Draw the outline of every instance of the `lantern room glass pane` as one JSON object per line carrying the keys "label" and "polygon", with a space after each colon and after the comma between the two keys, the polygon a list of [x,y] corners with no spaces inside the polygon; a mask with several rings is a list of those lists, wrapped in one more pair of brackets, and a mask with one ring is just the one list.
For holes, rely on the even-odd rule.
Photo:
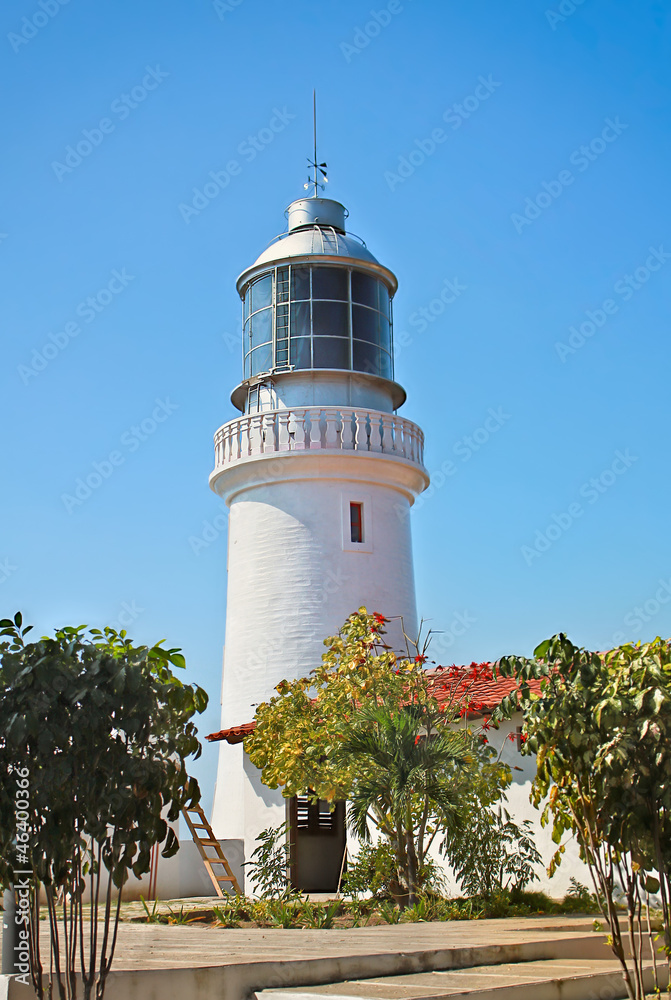
{"label": "lantern room glass pane", "polygon": [[291,266],[291,300],[301,300],[310,298],[310,269],[307,267],[299,267]]}
{"label": "lantern room glass pane", "polygon": [[386,379],[393,380],[393,367],[391,355],[386,351],[382,350],[380,353],[380,367],[379,374]]}
{"label": "lantern room glass pane", "polygon": [[315,337],[313,342],[314,368],[326,368],[349,369],[350,365],[349,358],[349,340],[344,338],[328,337]]}
{"label": "lantern room glass pane", "polygon": [[251,287],[251,312],[272,305],[272,275],[266,275],[253,283]]}
{"label": "lantern room glass pane", "polygon": [[331,299],[347,301],[348,297],[348,271],[343,269],[334,267],[314,267],[312,273],[312,299]]}
{"label": "lantern room glass pane", "polygon": [[271,341],[272,337],[272,308],[266,308],[258,312],[253,314],[249,322],[251,329],[251,346],[254,348]]}
{"label": "lantern room glass pane", "polygon": [[251,376],[271,370],[272,365],[272,344],[266,344],[251,352]]}
{"label": "lantern room glass pane", "polygon": [[352,286],[352,301],[378,309],[378,283],[376,279],[370,275],[355,271],[353,271],[351,276]]}
{"label": "lantern room glass pane", "polygon": [[371,343],[353,340],[353,369],[373,375],[380,375],[380,349]]}
{"label": "lantern room glass pane", "polygon": [[319,336],[347,337],[349,333],[348,315],[349,309],[347,302],[328,302],[314,301],[313,306],[313,335]]}
{"label": "lantern room glass pane", "polygon": [[352,334],[355,339],[365,340],[378,345],[380,339],[379,330],[381,317],[376,311],[362,306],[352,305]]}
{"label": "lantern room glass pane", "polygon": [[296,304],[291,304],[291,324],[290,329],[292,337],[310,336],[311,331],[310,318],[310,302],[301,302]]}
{"label": "lantern room glass pane", "polygon": [[388,320],[385,316],[381,315],[379,317],[379,338],[380,346],[386,351],[391,352],[391,328]]}
{"label": "lantern room glass pane", "polygon": [[379,300],[379,309],[388,320],[391,320],[391,300],[388,289],[382,282],[378,282]]}
{"label": "lantern room glass pane", "polygon": [[292,338],[290,345],[290,363],[298,368],[308,369],[312,367],[311,360],[311,340],[307,337]]}

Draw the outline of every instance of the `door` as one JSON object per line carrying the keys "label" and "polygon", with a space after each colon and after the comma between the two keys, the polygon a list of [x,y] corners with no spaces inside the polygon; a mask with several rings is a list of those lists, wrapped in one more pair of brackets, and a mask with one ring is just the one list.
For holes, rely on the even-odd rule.
{"label": "door", "polygon": [[346,844],[345,821],[345,802],[337,802],[332,812],[328,802],[321,800],[313,803],[308,801],[308,795],[299,795],[288,802],[288,817],[290,837],[290,868],[292,885],[299,890],[309,892],[337,892],[342,871]]}

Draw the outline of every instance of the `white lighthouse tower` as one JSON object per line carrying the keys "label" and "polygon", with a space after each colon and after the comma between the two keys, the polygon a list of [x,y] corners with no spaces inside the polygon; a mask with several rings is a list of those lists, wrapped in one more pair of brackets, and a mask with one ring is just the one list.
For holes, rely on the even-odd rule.
{"label": "white lighthouse tower", "polygon": [[[409,510],[416,497],[429,485],[423,462],[423,433],[417,425],[396,414],[407,395],[394,378],[391,303],[398,284],[394,274],[376,260],[362,241],[345,231],[346,209],[334,200],[311,196],[293,202],[287,210],[288,231],[276,239],[239,278],[236,286],[243,303],[243,377],[230,397],[242,415],[219,428],[215,435],[215,467],[209,485],[229,506],[227,615],[222,688],[222,734],[212,824],[218,838],[241,839],[248,859],[259,832],[286,819],[287,799],[260,784],[258,772],[245,756],[237,727],[252,720],[257,703],[269,698],[280,679],[305,675],[320,662],[324,638],[335,633],[350,613],[362,605],[402,622],[411,636],[417,625]],[[329,820],[296,801],[288,816],[305,840],[322,847],[293,869],[300,888],[328,889],[340,862],[344,832],[335,830],[342,810]],[[329,864],[319,834],[330,833]]]}

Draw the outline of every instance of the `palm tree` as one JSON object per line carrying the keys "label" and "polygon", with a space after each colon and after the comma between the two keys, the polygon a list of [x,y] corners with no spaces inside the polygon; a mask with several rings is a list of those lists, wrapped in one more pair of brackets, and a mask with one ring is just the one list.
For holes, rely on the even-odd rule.
{"label": "palm tree", "polygon": [[458,804],[454,776],[474,763],[473,738],[467,731],[451,729],[445,724],[437,725],[424,706],[416,703],[392,710],[380,705],[362,706],[349,721],[335,757],[349,768],[354,777],[348,810],[348,823],[353,833],[362,841],[370,841],[370,823],[390,840],[396,856],[398,876],[394,894],[400,907],[417,903],[426,855],[438,828],[437,820],[455,813]]}

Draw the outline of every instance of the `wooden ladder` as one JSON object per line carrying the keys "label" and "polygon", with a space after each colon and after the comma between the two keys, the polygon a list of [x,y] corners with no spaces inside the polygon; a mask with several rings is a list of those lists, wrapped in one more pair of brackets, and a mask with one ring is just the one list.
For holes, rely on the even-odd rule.
{"label": "wooden ladder", "polygon": [[[211,827],[200,805],[196,804],[188,809],[183,807],[182,813],[190,830],[193,840],[197,847],[218,896],[223,897],[227,894],[222,890],[221,883],[230,883],[236,894],[241,895],[241,890],[237,880],[226,858],[219,842],[215,837]],[[216,874],[213,866],[223,866],[225,874]],[[207,849],[214,852],[215,856],[208,855]],[[192,815],[198,818],[198,822],[193,821]]]}

